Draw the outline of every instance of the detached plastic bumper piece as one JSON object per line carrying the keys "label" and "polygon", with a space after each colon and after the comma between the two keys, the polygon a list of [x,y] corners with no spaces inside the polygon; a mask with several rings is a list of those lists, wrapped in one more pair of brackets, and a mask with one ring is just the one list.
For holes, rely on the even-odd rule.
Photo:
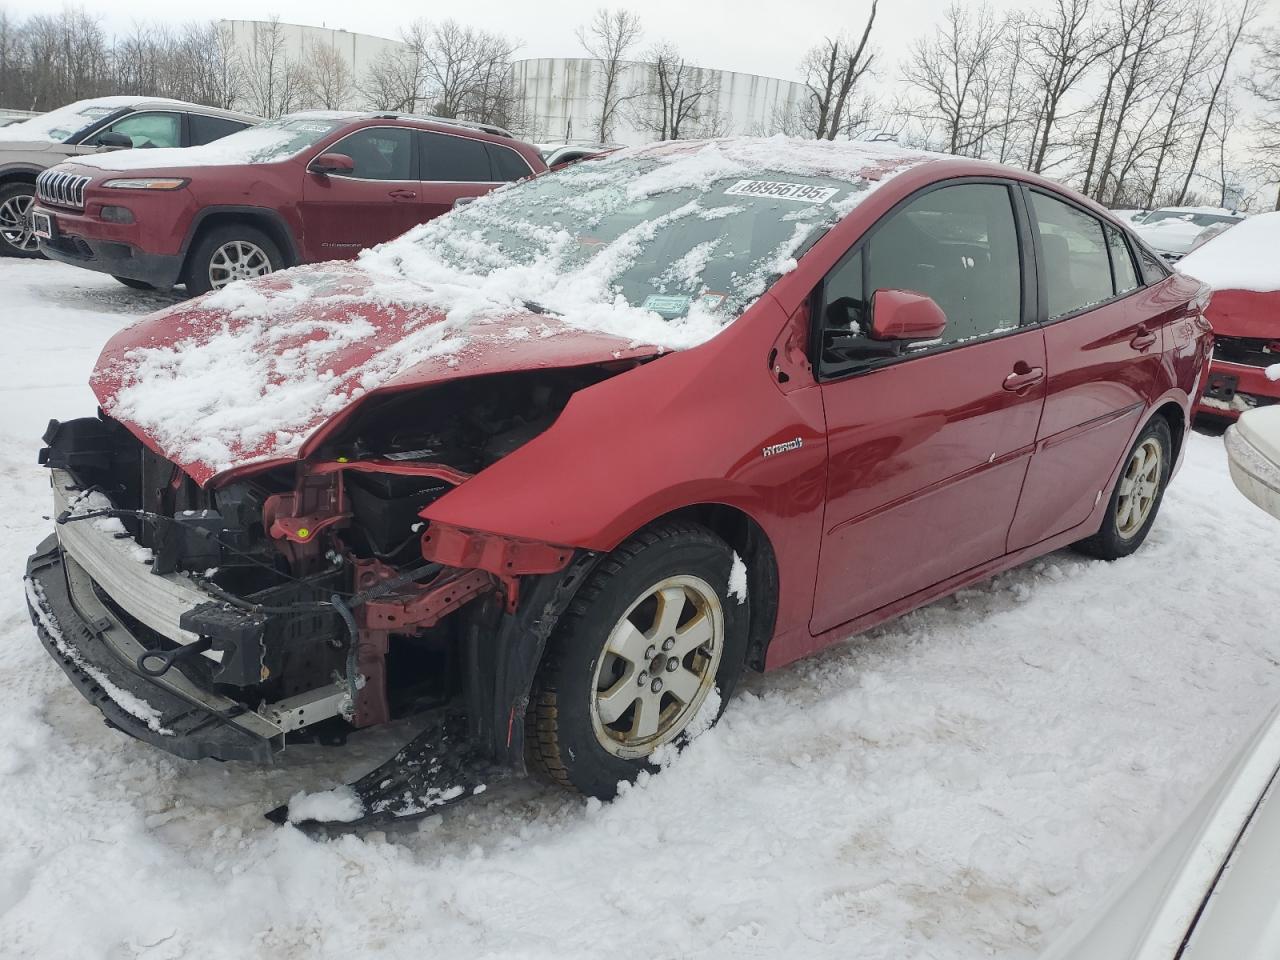
{"label": "detached plastic bumper piece", "polygon": [[[350,785],[363,811],[356,818],[339,821],[292,820],[303,829],[325,827],[338,829],[373,826],[426,816],[480,794],[495,785],[515,776],[515,770],[498,764],[470,738],[466,717],[441,711],[431,714],[426,726],[390,759]],[[267,817],[278,824],[291,820],[286,804],[267,813]]]}

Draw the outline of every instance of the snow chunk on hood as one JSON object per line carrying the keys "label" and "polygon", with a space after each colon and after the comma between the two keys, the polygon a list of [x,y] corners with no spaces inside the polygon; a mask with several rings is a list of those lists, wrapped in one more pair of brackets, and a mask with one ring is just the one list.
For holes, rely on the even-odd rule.
{"label": "snow chunk on hood", "polygon": [[1280,291],[1280,212],[1271,212],[1249,217],[1204,244],[1184,257],[1176,266],[1179,271],[1207,283],[1216,290],[1231,289],[1258,292]]}

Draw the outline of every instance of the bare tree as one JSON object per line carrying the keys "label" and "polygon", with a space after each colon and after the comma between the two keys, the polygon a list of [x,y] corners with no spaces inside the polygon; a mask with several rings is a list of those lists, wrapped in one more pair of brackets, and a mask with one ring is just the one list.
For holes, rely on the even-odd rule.
{"label": "bare tree", "polygon": [[353,94],[353,79],[350,67],[345,56],[330,44],[313,42],[308,49],[306,57],[301,66],[301,103],[307,107],[335,110],[345,107]]}
{"label": "bare tree", "polygon": [[1030,151],[1027,165],[1033,172],[1042,173],[1049,165],[1050,151],[1056,146],[1053,134],[1063,120],[1064,105],[1068,97],[1091,71],[1106,50],[1106,33],[1094,23],[1090,0],[1055,0],[1050,13],[1033,15],[1028,19],[1025,36],[1025,61],[1034,86],[1041,91],[1039,106],[1034,116]]}
{"label": "bare tree", "polygon": [[833,140],[844,129],[846,109],[857,84],[872,65],[875,55],[868,46],[877,11],[878,0],[873,1],[860,37],[856,42],[843,36],[828,37],[805,54],[801,66],[806,93],[803,115],[808,134],[817,139]]}
{"label": "bare tree", "polygon": [[622,8],[615,9],[599,8],[589,23],[577,29],[576,34],[581,45],[600,66],[596,84],[600,108],[594,131],[595,139],[602,144],[610,141],[620,106],[635,94],[623,90],[622,77],[627,55],[639,41],[642,31],[640,18],[634,13]]}
{"label": "bare tree", "polygon": [[253,36],[244,64],[247,96],[251,109],[259,115],[270,118],[277,117],[294,109],[301,92],[302,71],[300,65],[288,56],[285,33],[278,16],[273,16],[266,21],[253,24]]}
{"label": "bare tree", "polygon": [[636,125],[653,133],[658,140],[676,140],[684,137],[725,132],[725,122],[716,113],[720,90],[714,73],[688,63],[672,42],[657,44],[646,57],[648,70],[645,84],[636,101],[639,105],[634,117]]}
{"label": "bare tree", "polygon": [[[1262,34],[1256,41],[1256,52],[1250,76],[1245,79],[1245,86],[1261,105],[1261,109],[1251,124],[1256,173],[1272,183],[1280,182],[1280,30],[1271,29]],[[1272,209],[1280,210],[1280,186]]]}
{"label": "bare tree", "polygon": [[1211,10],[1205,3],[1198,3],[1186,12],[1186,29],[1183,39],[1183,54],[1177,61],[1182,66],[1173,70],[1173,78],[1170,84],[1167,114],[1156,153],[1155,162],[1144,204],[1148,208],[1155,206],[1155,198],[1160,186],[1166,163],[1179,143],[1193,104],[1193,93],[1196,85],[1208,66],[1204,45],[1213,25]]}
{"label": "bare tree", "polygon": [[[1104,202],[1108,200],[1107,190],[1122,139],[1127,134],[1133,136],[1132,122],[1136,106],[1153,95],[1160,96],[1167,70],[1165,56],[1169,43],[1183,32],[1182,11],[1178,4],[1163,0],[1119,0],[1117,7],[1117,43],[1111,53],[1106,92],[1100,104],[1084,182],[1084,191]],[[1153,117],[1149,114],[1143,127],[1143,137],[1149,131]]]}
{"label": "bare tree", "polygon": [[1210,92],[1203,122],[1197,137],[1178,203],[1184,202],[1191,185],[1218,101],[1227,79],[1234,54],[1245,31],[1257,16],[1261,8],[1262,0],[1243,0],[1234,17],[1228,14],[1224,19],[1225,37],[1220,53],[1220,70]]}
{"label": "bare tree", "polygon": [[924,96],[918,112],[925,120],[934,121],[941,129],[944,149],[951,154],[981,156],[988,137],[1002,128],[1006,121],[993,107],[1000,92],[998,54],[1008,21],[997,21],[989,6],[965,7],[954,1],[944,13],[943,20],[931,37],[919,38],[913,43],[902,79]]}

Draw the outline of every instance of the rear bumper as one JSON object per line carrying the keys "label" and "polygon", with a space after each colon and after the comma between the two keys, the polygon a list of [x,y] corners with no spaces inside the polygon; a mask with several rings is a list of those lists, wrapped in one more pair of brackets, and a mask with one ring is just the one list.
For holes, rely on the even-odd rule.
{"label": "rear bumper", "polygon": [[55,234],[50,240],[40,240],[40,251],[49,258],[84,268],[141,281],[163,289],[171,287],[180,282],[183,259],[181,254],[158,254],[142,250],[133,242],[132,227],[128,236],[94,236],[101,228],[121,230],[69,211],[38,206],[36,212],[48,214],[55,225]]}
{"label": "rear bumper", "polygon": [[1215,359],[1210,366],[1203,391],[1196,404],[1195,413],[1233,420],[1237,419],[1241,414],[1257,407],[1280,403],[1280,381],[1271,381],[1266,377],[1265,368],[1243,364],[1231,363]]}
{"label": "rear bumper", "polygon": [[43,645],[84,697],[100,709],[108,724],[131,736],[183,758],[268,762],[285,744],[281,727],[227,698],[198,687],[177,666],[158,679],[141,675],[133,664],[146,649],[118,614],[101,601],[86,570],[65,551],[54,534],[44,540],[27,562],[25,583],[29,611]]}

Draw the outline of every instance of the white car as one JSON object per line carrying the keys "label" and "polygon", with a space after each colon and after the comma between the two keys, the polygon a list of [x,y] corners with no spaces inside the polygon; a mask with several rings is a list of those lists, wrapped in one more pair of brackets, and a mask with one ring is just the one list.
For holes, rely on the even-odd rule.
{"label": "white car", "polygon": [[1215,207],[1168,207],[1158,209],[1133,222],[1133,230],[1168,261],[1175,261],[1215,234],[1245,218],[1233,210]]}
{"label": "white car", "polygon": [[[1099,913],[1072,928],[1040,960],[1274,960],[1280,956],[1280,807],[1280,714],[1277,708],[1226,767],[1189,816],[1124,883]],[[1247,498],[1280,520],[1280,404],[1247,412],[1226,432],[1226,444],[1233,480]]]}

